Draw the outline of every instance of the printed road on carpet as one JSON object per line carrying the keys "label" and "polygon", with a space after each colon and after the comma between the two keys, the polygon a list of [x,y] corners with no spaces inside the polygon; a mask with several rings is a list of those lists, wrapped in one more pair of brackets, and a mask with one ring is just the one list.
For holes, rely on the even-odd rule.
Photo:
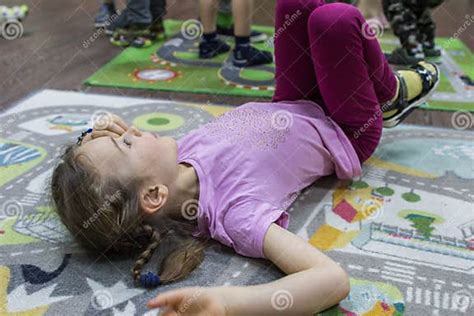
{"label": "printed road on carpet", "polygon": [[[168,40],[159,42],[148,48],[143,49],[127,48],[120,54],[84,82],[89,85],[129,88],[148,89],[232,95],[271,97],[274,89],[274,64],[247,68],[239,68],[233,67],[231,62],[232,54],[224,54],[208,60],[198,59],[198,44],[200,32],[200,25],[196,20],[179,21],[166,19],[165,23],[168,36]],[[442,72],[440,85],[428,104],[424,108],[453,111],[469,111],[474,112],[474,55],[458,38],[436,38],[443,53],[442,58],[437,61]],[[381,45],[385,52],[391,52],[398,44],[398,40],[388,32],[379,31],[375,34],[380,36]],[[265,26],[255,26],[254,29],[265,33],[269,37],[265,42],[255,44],[256,48],[273,51],[273,28]],[[232,46],[233,42],[232,38],[227,38],[228,43]],[[84,47],[88,47],[92,43],[84,42]]]}
{"label": "printed road on carpet", "polygon": [[[338,181],[332,177],[324,178],[302,192],[288,210],[291,216],[289,229],[324,251],[350,273],[352,290],[348,298],[323,314],[328,315],[474,315],[474,233],[473,186],[474,134],[459,127],[455,130],[403,126],[385,132],[380,147],[364,167],[362,177],[349,182]],[[207,248],[204,263],[185,280],[150,291],[134,287],[129,273],[134,258],[120,259],[88,256],[77,246],[58,220],[47,199],[47,184],[61,148],[61,144],[74,141],[81,130],[89,126],[94,118],[106,111],[115,113],[144,130],[155,131],[178,138],[232,108],[223,106],[45,90],[30,97],[0,116],[1,137],[0,144],[0,315],[7,315],[149,315],[144,303],[161,291],[187,286],[212,286],[257,284],[281,278],[282,274],[267,261],[247,258],[235,254],[231,249],[216,243]],[[276,308],[283,309],[293,304],[293,298],[283,291],[274,303]]]}

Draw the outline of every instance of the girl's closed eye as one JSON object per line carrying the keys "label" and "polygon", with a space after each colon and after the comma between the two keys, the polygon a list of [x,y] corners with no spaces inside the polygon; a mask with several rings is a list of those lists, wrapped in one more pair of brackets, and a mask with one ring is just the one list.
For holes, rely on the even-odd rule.
{"label": "girl's closed eye", "polygon": [[126,139],[124,137],[123,141],[130,149],[131,146],[131,142],[130,142]]}

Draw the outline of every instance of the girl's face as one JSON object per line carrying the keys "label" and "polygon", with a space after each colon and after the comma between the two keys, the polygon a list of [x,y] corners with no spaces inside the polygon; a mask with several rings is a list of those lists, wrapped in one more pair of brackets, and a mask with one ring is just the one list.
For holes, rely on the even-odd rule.
{"label": "girl's face", "polygon": [[142,132],[134,127],[132,127],[119,137],[103,136],[87,141],[80,146],[77,153],[80,155],[84,154],[88,159],[94,168],[98,169],[102,176],[113,176],[126,183],[135,178],[138,177],[161,183],[166,185],[170,183],[176,178],[178,169],[177,156],[178,154],[176,141],[170,137],[160,137],[159,135],[148,132]]}

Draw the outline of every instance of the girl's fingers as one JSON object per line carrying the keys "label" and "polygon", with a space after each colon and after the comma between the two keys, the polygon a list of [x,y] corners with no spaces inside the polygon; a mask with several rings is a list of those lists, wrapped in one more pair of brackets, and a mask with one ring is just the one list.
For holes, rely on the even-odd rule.
{"label": "girl's fingers", "polygon": [[174,306],[178,304],[183,300],[184,294],[182,290],[175,290],[173,291],[169,291],[162,294],[160,294],[156,297],[155,298],[148,301],[147,305],[149,308],[153,308],[167,306]]}
{"label": "girl's fingers", "polygon": [[93,130],[91,134],[91,138],[93,139],[106,136],[119,137],[120,137],[120,135],[116,133],[106,130]]}
{"label": "girl's fingers", "polygon": [[128,128],[128,126],[122,119],[122,118],[114,114],[113,115],[113,119],[114,123],[116,123],[119,127],[123,129],[124,133]]}

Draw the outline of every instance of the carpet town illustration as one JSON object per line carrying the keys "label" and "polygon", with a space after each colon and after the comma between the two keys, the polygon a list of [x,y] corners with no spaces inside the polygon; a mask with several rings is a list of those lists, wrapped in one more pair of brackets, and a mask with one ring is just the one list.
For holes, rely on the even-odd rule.
{"label": "carpet town illustration", "polygon": [[[310,244],[324,251],[347,271],[351,278],[351,294],[337,306],[326,311],[321,315],[474,315],[474,213],[472,208],[474,196],[474,135],[462,126],[450,130],[409,126],[384,131],[381,144],[374,155],[364,166],[362,177],[349,181],[339,181],[332,177],[324,178],[300,193],[288,210],[290,215],[290,230],[307,239]],[[105,111],[118,114],[141,129],[179,138],[231,109],[227,106],[90,94],[49,90],[43,90],[24,100],[0,116],[0,196],[2,203],[0,211],[0,315],[7,315],[153,315],[158,311],[147,311],[145,303],[160,291],[187,286],[213,286],[259,284],[279,278],[283,275],[267,260],[246,258],[235,254],[231,249],[214,242],[207,248],[204,262],[185,280],[149,291],[134,287],[129,271],[134,258],[117,259],[90,256],[77,246],[59,221],[48,201],[47,184],[64,144],[75,140],[79,133],[90,125],[95,116]],[[291,295],[282,294],[274,304],[281,309],[295,303]]]}
{"label": "carpet town illustration", "polygon": [[[275,68],[273,64],[246,68],[239,68],[232,66],[231,54],[223,54],[207,60],[198,58],[198,47],[200,32],[198,21],[188,20],[184,22],[175,20],[165,20],[168,39],[145,49],[129,48],[124,51],[85,81],[87,85],[129,88],[235,95],[266,97],[272,97],[274,89],[274,76]],[[453,111],[467,111],[474,112],[474,56],[468,47],[459,39],[453,38],[436,38],[437,43],[442,50],[442,57],[435,61],[441,69],[441,81],[439,87],[428,103],[423,107],[430,109]],[[398,39],[388,32],[379,29],[373,36],[378,38],[384,51],[388,54],[399,45]],[[253,44],[260,49],[273,51],[273,28],[265,26],[256,26],[255,29],[268,35],[267,41]],[[233,46],[233,40],[229,37],[228,44]],[[89,45],[86,41],[83,45]]]}

